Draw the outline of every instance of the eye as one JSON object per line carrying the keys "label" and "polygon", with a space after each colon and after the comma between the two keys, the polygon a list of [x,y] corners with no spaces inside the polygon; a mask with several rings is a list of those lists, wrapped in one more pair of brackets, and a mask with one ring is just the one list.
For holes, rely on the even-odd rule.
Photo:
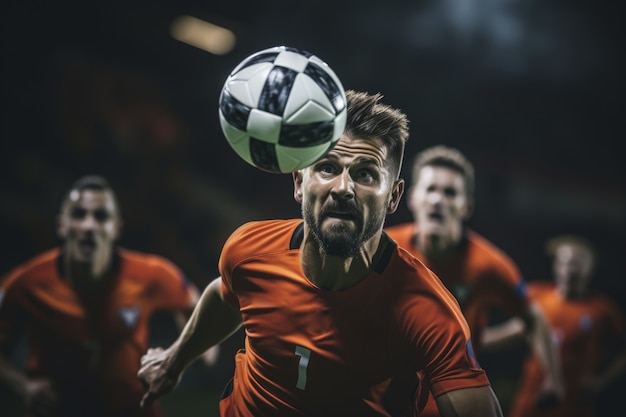
{"label": "eye", "polygon": [[106,210],[103,209],[94,211],[93,215],[96,220],[97,221],[101,223],[105,222],[111,218],[111,214]]}
{"label": "eye", "polygon": [[444,189],[444,192],[447,197],[452,198],[454,197],[458,194],[456,189],[454,188],[449,187]]}
{"label": "eye", "polygon": [[81,220],[85,218],[86,214],[86,210],[77,206],[70,211],[70,218],[74,220]]}
{"label": "eye", "polygon": [[376,175],[375,174],[372,170],[368,169],[359,169],[355,174],[355,179],[360,182],[367,183],[372,183],[376,179]]}
{"label": "eye", "polygon": [[321,173],[324,174],[330,175],[334,174],[338,171],[337,170],[334,165],[333,165],[329,163],[321,163],[317,165],[316,170]]}

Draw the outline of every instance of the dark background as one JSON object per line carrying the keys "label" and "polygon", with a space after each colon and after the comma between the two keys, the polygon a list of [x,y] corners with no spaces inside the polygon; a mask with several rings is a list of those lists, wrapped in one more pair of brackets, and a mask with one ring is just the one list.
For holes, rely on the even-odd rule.
{"label": "dark background", "polygon": [[[507,251],[516,260],[528,280],[549,278],[550,270],[543,246],[547,238],[560,233],[580,233],[593,241],[602,253],[596,284],[625,306],[626,171],[621,151],[624,134],[624,74],[622,6],[617,1],[535,0],[318,1],[314,2],[268,1],[131,0],[42,2],[9,0],[2,5],[2,93],[0,165],[2,253],[0,273],[56,243],[55,217],[63,192],[76,177],[96,172],[109,178],[119,193],[126,225],[122,245],[158,253],[175,260],[201,288],[217,273],[217,257],[224,239],[237,225],[252,219],[299,216],[299,205],[292,199],[291,176],[263,173],[240,160],[224,141],[217,118],[217,97],[229,71],[250,53],[276,45],[294,46],[315,53],[332,67],[347,88],[384,94],[384,101],[404,110],[411,120],[407,164],[415,152],[439,142],[460,148],[475,164],[477,179],[477,208],[470,225]],[[238,44],[230,54],[216,57],[170,38],[169,22],[186,13],[228,27],[238,35]],[[193,369],[189,387],[197,380],[219,387],[231,364],[209,377]],[[390,225],[411,219],[404,205],[387,219]]]}

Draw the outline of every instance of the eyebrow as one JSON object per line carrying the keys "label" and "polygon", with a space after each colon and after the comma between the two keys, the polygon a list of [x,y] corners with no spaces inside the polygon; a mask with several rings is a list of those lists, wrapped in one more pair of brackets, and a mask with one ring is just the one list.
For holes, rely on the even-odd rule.
{"label": "eyebrow", "polygon": [[[353,162],[364,164],[374,165],[378,167],[382,166],[381,162],[378,158],[370,157],[364,157],[363,156],[355,158]],[[321,160],[325,159],[328,159],[337,161],[341,158],[335,153],[330,152]]]}

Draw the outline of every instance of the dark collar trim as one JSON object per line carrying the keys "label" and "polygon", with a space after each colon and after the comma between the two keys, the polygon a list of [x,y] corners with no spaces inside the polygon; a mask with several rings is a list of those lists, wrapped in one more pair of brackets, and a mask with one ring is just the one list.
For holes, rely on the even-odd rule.
{"label": "dark collar trim", "polygon": [[296,228],[293,233],[290,242],[289,249],[292,250],[299,249],[303,240],[304,236],[304,222],[301,222]]}
{"label": "dark collar trim", "polygon": [[397,243],[388,236],[386,232],[383,231],[381,239],[384,239],[388,242],[383,252],[376,263],[373,267],[373,271],[379,274],[383,274],[383,273],[390,261],[392,256],[396,249]]}

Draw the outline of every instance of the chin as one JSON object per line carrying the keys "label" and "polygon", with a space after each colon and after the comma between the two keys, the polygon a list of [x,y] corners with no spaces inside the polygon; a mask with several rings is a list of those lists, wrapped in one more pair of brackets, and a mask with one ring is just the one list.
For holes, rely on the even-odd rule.
{"label": "chin", "polygon": [[92,263],[95,258],[95,252],[86,253],[82,252],[77,252],[79,253],[75,253],[74,260],[79,262],[88,263]]}
{"label": "chin", "polygon": [[350,221],[340,221],[338,222],[333,222],[327,225],[323,229],[324,233],[329,236],[336,235],[340,235],[348,233],[355,233],[356,227],[354,223]]}
{"label": "chin", "polygon": [[431,222],[427,222],[424,226],[420,225],[419,230],[420,234],[434,235],[436,236],[443,235],[445,230],[442,224],[434,224]]}

